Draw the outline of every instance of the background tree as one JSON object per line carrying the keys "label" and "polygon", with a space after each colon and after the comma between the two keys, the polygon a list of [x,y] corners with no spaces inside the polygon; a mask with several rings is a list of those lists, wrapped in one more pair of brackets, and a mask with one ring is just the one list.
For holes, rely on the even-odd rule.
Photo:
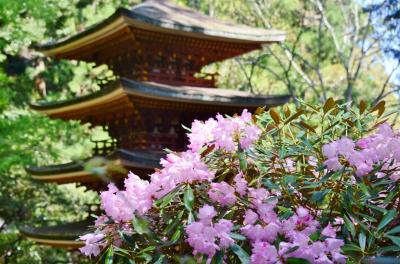
{"label": "background tree", "polygon": [[104,66],[96,67],[86,63],[59,61],[45,58],[32,49],[32,45],[52,39],[58,39],[75,33],[87,26],[107,17],[120,6],[133,4],[133,1],[79,0],[37,0],[15,1],[0,0],[0,7],[0,178],[0,263],[83,263],[84,259],[79,254],[37,245],[19,236],[17,226],[26,224],[32,226],[80,220],[87,216],[89,204],[97,203],[97,196],[92,192],[88,192],[82,187],[78,187],[73,184],[59,186],[52,184],[38,184],[31,180],[23,168],[30,165],[44,165],[61,163],[90,156],[91,138],[97,135],[87,126],[83,126],[77,122],[65,122],[41,116],[29,110],[28,103],[35,100],[49,100],[64,99],[87,93],[99,88],[100,84],[112,78],[112,73]]}
{"label": "background tree", "polygon": [[[395,95],[398,85],[393,82],[393,77],[399,65],[393,65],[392,69],[385,68],[382,38],[386,32],[377,30],[379,23],[371,13],[365,11],[359,1],[345,0],[329,0],[276,1],[260,0],[249,1],[245,0],[231,1],[202,1],[198,3],[182,0],[181,2],[199,8],[210,15],[228,19],[234,19],[239,23],[266,28],[277,28],[287,32],[287,38],[285,42],[277,45],[265,46],[264,50],[226,62],[218,64],[208,70],[221,72],[220,86],[237,87],[257,93],[265,93],[288,92],[296,98],[323,101],[332,96],[346,99],[347,101],[364,99],[372,103],[384,98],[394,103],[398,99]],[[381,90],[392,91],[382,97]]]}
{"label": "background tree", "polygon": [[[35,225],[77,220],[87,217],[87,204],[98,202],[95,195],[73,185],[35,184],[23,169],[28,165],[43,165],[64,162],[90,156],[90,138],[97,135],[91,129],[76,122],[65,122],[49,119],[30,111],[27,105],[30,101],[67,99],[97,90],[101,85],[114,78],[107,67],[78,62],[56,61],[42,56],[31,48],[34,44],[69,36],[109,16],[120,6],[128,7],[139,2],[134,0],[26,0],[22,1],[0,0],[0,262],[17,263],[36,263],[75,262],[82,263],[82,259],[72,253],[40,246],[23,239],[18,235],[17,226],[23,224]],[[217,71],[220,75],[219,86],[265,94],[289,93],[296,98],[322,101],[331,96],[348,100],[366,99],[372,104],[380,99],[385,99],[394,107],[398,108],[398,85],[394,82],[397,66],[395,62],[390,70],[385,64],[383,52],[398,45],[383,40],[390,36],[384,26],[382,17],[391,17],[389,21],[398,17],[390,5],[383,5],[372,8],[373,12],[367,12],[358,0],[237,0],[233,1],[215,0],[173,0],[178,3],[192,7],[212,16],[252,26],[281,29],[287,32],[287,40],[242,57],[207,67],[204,71]],[[394,37],[397,31],[390,31]]]}

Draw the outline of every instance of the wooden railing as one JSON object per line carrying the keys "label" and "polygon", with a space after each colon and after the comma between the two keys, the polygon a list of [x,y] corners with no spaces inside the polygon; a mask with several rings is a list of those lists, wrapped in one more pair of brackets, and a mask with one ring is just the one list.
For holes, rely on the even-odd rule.
{"label": "wooden railing", "polygon": [[93,143],[95,143],[95,146],[93,150],[93,154],[96,156],[104,156],[109,154],[117,148],[117,141],[114,139],[108,139],[106,140],[100,140],[96,141],[92,140]]}

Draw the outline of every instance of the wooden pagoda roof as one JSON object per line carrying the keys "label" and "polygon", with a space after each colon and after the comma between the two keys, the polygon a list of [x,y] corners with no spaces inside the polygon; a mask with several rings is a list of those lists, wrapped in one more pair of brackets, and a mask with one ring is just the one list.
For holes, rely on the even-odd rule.
{"label": "wooden pagoda roof", "polygon": [[24,226],[19,228],[20,233],[25,237],[41,244],[47,245],[55,247],[69,249],[69,250],[76,249],[84,245],[84,241],[78,241],[79,236],[89,232],[89,226],[93,225],[94,220],[91,218],[83,221],[61,224],[52,226],[32,227]]}
{"label": "wooden pagoda roof", "polygon": [[261,106],[273,107],[284,104],[289,101],[290,95],[282,95],[266,96],[256,95],[246,92],[222,89],[182,86],[173,86],[148,82],[139,82],[124,78],[120,79],[107,87],[88,95],[64,101],[31,103],[31,108],[39,112],[56,118],[73,119],[83,119],[87,116],[101,115],[115,111],[127,111],[126,105],[134,106],[138,108],[175,109],[177,110],[192,109],[198,111],[217,112],[223,110],[235,110],[239,111],[245,108],[251,110]]}
{"label": "wooden pagoda roof", "polygon": [[129,33],[129,28],[134,28],[154,32],[166,33],[181,36],[185,36],[200,39],[212,40],[251,45],[284,41],[285,35],[282,31],[257,28],[225,22],[184,7],[174,4],[166,0],[148,0],[141,4],[135,6],[131,9],[119,8],[113,15],[101,22],[71,37],[58,41],[51,42],[37,46],[36,48],[48,56],[58,56],[61,54],[70,53],[80,49],[83,46],[99,42],[108,39],[112,35],[122,31]]}
{"label": "wooden pagoda roof", "polygon": [[[77,182],[90,185],[90,184],[99,182],[98,178],[90,172],[85,170],[84,167],[83,162],[77,161],[63,164],[46,166],[32,166],[26,168],[27,172],[31,175],[34,180],[45,182],[55,182],[60,184]],[[114,165],[119,165],[130,170],[141,177],[146,178],[156,168],[160,167],[159,161],[164,154],[160,151],[134,150],[117,149],[106,157],[107,160],[112,161]]]}

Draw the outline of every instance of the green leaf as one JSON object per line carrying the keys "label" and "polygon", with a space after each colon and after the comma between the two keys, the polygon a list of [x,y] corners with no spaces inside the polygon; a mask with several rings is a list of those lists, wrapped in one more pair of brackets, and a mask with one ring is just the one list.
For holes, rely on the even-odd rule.
{"label": "green leaf", "polygon": [[235,244],[231,246],[230,247],[230,248],[235,255],[239,258],[242,264],[248,264],[250,260],[248,253],[244,250],[239,245]]}
{"label": "green leaf", "polygon": [[167,243],[162,244],[162,247],[168,247],[177,243],[181,237],[182,233],[181,229],[177,229],[172,236],[170,241],[166,242]]}
{"label": "green leaf", "polygon": [[235,233],[230,233],[230,237],[236,240],[246,240],[246,237],[243,236],[239,234]]}
{"label": "green leaf", "polygon": [[311,264],[308,260],[300,258],[289,257],[288,259],[287,257],[286,263],[289,264]]}
{"label": "green leaf", "polygon": [[356,231],[355,232],[355,227],[353,223],[347,216],[348,215],[343,215],[344,221],[345,221],[345,225],[349,232],[351,233],[352,237],[355,237]]}
{"label": "green leaf", "polygon": [[160,254],[160,256],[154,264],[160,264],[164,263],[164,261],[166,258],[166,256],[162,254],[161,256]]}
{"label": "green leaf", "polygon": [[385,209],[374,205],[368,204],[366,204],[366,206],[374,210],[384,213],[385,213],[388,211]]}
{"label": "green leaf", "polygon": [[223,258],[224,254],[220,251],[217,251],[217,253],[215,255],[212,259],[211,264],[222,264],[223,262]]}
{"label": "green leaf", "polygon": [[179,216],[174,217],[174,218],[168,225],[165,229],[164,232],[165,235],[169,235],[174,228],[181,222],[182,217],[184,213],[183,209],[178,215]]}
{"label": "green leaf", "polygon": [[125,234],[121,231],[118,231],[118,233],[121,239],[128,245],[132,248],[132,249],[136,247],[135,241],[132,237]]}
{"label": "green leaf", "polygon": [[107,253],[106,258],[104,263],[107,264],[111,264],[113,263],[113,259],[114,253],[113,248],[114,247],[110,246],[107,251]]}
{"label": "green leaf", "polygon": [[146,253],[142,253],[141,255],[140,253],[140,258],[144,259],[145,261],[145,263],[148,263],[152,260],[152,256]]}
{"label": "green leaf", "polygon": [[342,251],[346,253],[347,255],[348,253],[349,252],[361,252],[361,250],[359,246],[354,244],[345,244],[342,248],[341,246]]}
{"label": "green leaf", "polygon": [[331,190],[332,189],[324,189],[326,190],[317,191],[313,192],[311,199],[312,202],[317,203],[317,204],[322,202],[325,197]]}
{"label": "green leaf", "polygon": [[400,237],[398,236],[391,236],[389,235],[385,237],[389,238],[394,244],[396,244],[399,248],[400,246]]}
{"label": "green leaf", "polygon": [[377,253],[380,254],[384,254],[396,252],[400,251],[400,247],[398,246],[385,246],[387,247],[382,247],[377,249]]}
{"label": "green leaf", "polygon": [[181,189],[182,185],[179,186],[169,193],[155,202],[155,205],[160,207],[161,208],[162,208],[169,204],[172,200],[176,196],[180,189]]}
{"label": "green leaf", "polygon": [[192,211],[192,208],[194,200],[194,196],[192,188],[189,186],[188,186],[184,194],[184,205],[185,207],[188,211]]}
{"label": "green leaf", "polygon": [[382,219],[377,228],[377,231],[379,231],[381,230],[392,221],[397,214],[398,213],[394,210],[391,210],[387,212]]}
{"label": "green leaf", "polygon": [[150,231],[148,222],[143,218],[135,216],[134,216],[132,220],[132,223],[135,231],[140,235],[144,234],[148,234]]}
{"label": "green leaf", "polygon": [[316,232],[315,232],[312,234],[310,236],[311,241],[317,241],[320,237],[320,232],[318,231]]}
{"label": "green leaf", "polygon": [[263,182],[264,186],[270,189],[279,189],[279,185],[272,182],[271,180],[267,179],[263,179]]}
{"label": "green leaf", "polygon": [[366,243],[366,236],[364,232],[360,232],[359,235],[359,242],[360,248],[363,250],[361,251],[365,251]]}
{"label": "green leaf", "polygon": [[138,254],[145,253],[146,252],[155,250],[157,248],[154,246],[149,246],[147,247],[142,250],[138,252]]}
{"label": "green leaf", "polygon": [[294,185],[292,184],[297,182],[296,181],[297,177],[292,175],[287,175],[283,177],[283,183],[286,185],[290,185],[288,184]]}
{"label": "green leaf", "polygon": [[289,254],[297,250],[298,248],[299,250],[299,246],[295,246],[290,248],[285,252],[283,253],[285,254]]}
{"label": "green leaf", "polygon": [[384,234],[389,235],[399,233],[400,233],[400,226],[397,226],[387,232]]}
{"label": "green leaf", "polygon": [[242,151],[240,151],[236,154],[238,155],[239,163],[239,164],[241,171],[245,172],[247,169],[247,161],[246,154]]}

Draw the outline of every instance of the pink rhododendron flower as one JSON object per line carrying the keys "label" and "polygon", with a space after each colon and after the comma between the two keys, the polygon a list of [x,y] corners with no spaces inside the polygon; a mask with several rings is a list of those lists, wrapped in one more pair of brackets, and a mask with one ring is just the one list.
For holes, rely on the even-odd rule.
{"label": "pink rhododendron flower", "polygon": [[211,262],[211,258],[215,255],[216,251],[221,249],[225,249],[234,244],[234,240],[229,235],[234,224],[229,220],[222,219],[213,225],[212,220],[216,214],[215,210],[212,206],[206,205],[199,210],[199,221],[188,224],[185,229],[188,236],[187,241],[189,245],[193,248],[193,255],[200,253],[208,256],[208,263]]}
{"label": "pink rhododendron flower", "polygon": [[258,219],[258,214],[253,211],[249,209],[250,210],[246,210],[244,217],[244,223],[247,225],[253,225]]}
{"label": "pink rhododendron flower", "polygon": [[208,194],[211,200],[220,204],[224,206],[232,205],[236,203],[235,189],[227,183],[225,182],[222,182],[218,183],[212,183],[211,186],[210,191],[209,189]]}
{"label": "pink rhododendron flower", "polygon": [[188,147],[193,151],[197,151],[199,150],[204,146],[213,141],[213,133],[212,131],[217,127],[217,123],[215,119],[211,118],[204,122],[203,122],[196,120],[192,123],[191,129],[191,133],[188,133],[189,141],[190,143]]}
{"label": "pink rhododendron flower", "polygon": [[105,191],[101,193],[101,204],[107,215],[116,221],[130,221],[132,218],[134,213],[141,215],[147,212],[151,208],[152,204],[152,193],[149,188],[149,182],[141,179],[136,175],[132,173],[129,173],[128,178],[124,180],[125,186],[125,191],[120,191],[112,184],[109,185],[109,190]]}
{"label": "pink rhododendron flower", "polygon": [[332,227],[333,226],[329,223],[322,231],[321,233],[322,235],[327,237],[334,238],[336,237],[336,229]]}
{"label": "pink rhododendron flower", "polygon": [[282,225],[282,229],[285,235],[290,241],[294,241],[295,239],[299,239],[299,234],[303,234],[307,237],[316,232],[319,226],[319,222],[313,219],[308,210],[300,206],[296,211],[296,213],[287,220],[283,221]]}
{"label": "pink rhododendron flower", "polygon": [[199,209],[198,217],[200,221],[201,222],[205,224],[209,224],[216,215],[217,214],[213,206],[208,205],[204,205],[203,207]]}
{"label": "pink rhododendron flower", "polygon": [[196,152],[204,146],[215,145],[216,149],[223,149],[226,151],[236,151],[239,143],[242,149],[249,149],[253,143],[257,141],[261,133],[261,131],[258,126],[252,123],[252,115],[245,109],[240,116],[236,116],[229,118],[224,118],[222,115],[218,114],[215,119],[211,118],[204,122],[196,120],[192,123],[191,129],[191,133],[188,133],[190,143],[188,147],[193,151]]}
{"label": "pink rhododendron flower", "polygon": [[92,255],[95,256],[99,255],[99,254],[101,250],[100,248],[101,246],[100,242],[103,240],[104,236],[104,235],[100,233],[98,234],[90,233],[79,237],[79,239],[85,242],[85,246],[79,249],[85,255],[91,257]]}
{"label": "pink rhododendron flower", "polygon": [[[382,163],[392,163],[396,168],[400,162],[400,139],[398,135],[394,134],[392,129],[388,124],[384,123],[379,126],[378,132],[374,135],[358,140],[356,144],[350,139],[344,137],[340,139],[324,145],[322,149],[324,156],[328,158],[324,163],[329,170],[337,171],[343,167],[339,161],[339,156],[344,157],[355,169],[356,175],[360,177],[369,174],[374,168],[373,164]],[[400,179],[398,176],[391,176],[392,181]]]}
{"label": "pink rhododendron flower", "polygon": [[235,184],[235,189],[237,193],[241,196],[244,196],[247,192],[248,187],[248,183],[244,177],[242,172],[240,172],[235,176],[234,180]]}
{"label": "pink rhododendron flower", "polygon": [[252,264],[279,264],[283,263],[279,260],[279,256],[276,247],[266,242],[264,242],[258,241],[260,242],[255,242],[252,247],[252,254],[250,258]]}
{"label": "pink rhododendron flower", "polygon": [[166,159],[162,159],[161,163],[163,167],[160,171],[156,172],[151,175],[151,180],[149,189],[156,198],[160,198],[177,187],[180,183],[192,183],[198,181],[210,181],[214,178],[214,174],[209,170],[207,166],[201,159],[200,154],[188,151],[178,154],[168,154]]}
{"label": "pink rhododendron flower", "polygon": [[261,130],[255,125],[248,125],[243,128],[243,134],[240,138],[240,145],[242,149],[247,149],[256,141],[257,141],[261,133]]}
{"label": "pink rhododendron flower", "polygon": [[95,221],[95,227],[99,227],[103,225],[108,221],[109,221],[109,220],[108,216],[104,215],[102,215],[98,217],[97,218]]}
{"label": "pink rhododendron flower", "polygon": [[109,184],[108,187],[109,188],[107,191],[101,192],[100,196],[101,200],[101,204],[107,215],[116,221],[127,221],[131,220],[134,212],[133,208],[128,203],[127,197],[125,196],[124,192],[120,192],[115,186],[114,184]]}

